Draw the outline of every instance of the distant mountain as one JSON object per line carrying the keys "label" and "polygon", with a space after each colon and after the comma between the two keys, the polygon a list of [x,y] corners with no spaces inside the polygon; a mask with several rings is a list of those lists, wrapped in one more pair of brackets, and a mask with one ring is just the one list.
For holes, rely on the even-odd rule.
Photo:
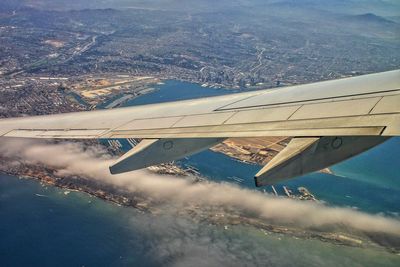
{"label": "distant mountain", "polygon": [[358,14],[371,13],[386,17],[391,16],[398,16],[400,8],[400,0],[328,0],[324,1],[318,0],[92,0],[88,1],[76,0],[0,0],[0,9],[14,9],[19,6],[24,5],[35,9],[54,10],[72,10],[112,8],[119,9],[138,9],[163,10],[198,13],[203,12],[219,12],[234,9],[250,8],[257,9],[262,9],[271,5],[274,7],[290,8],[315,9],[327,11],[332,13],[354,15]]}
{"label": "distant mountain", "polygon": [[367,22],[380,23],[394,23],[396,22],[392,21],[380,16],[378,16],[372,13],[366,13],[364,14],[352,16],[354,19]]}
{"label": "distant mountain", "polygon": [[400,9],[400,0],[328,0],[324,1],[318,0],[275,0],[271,1],[266,1],[270,3],[272,2],[274,6],[312,8],[316,9],[323,10],[333,13],[352,15],[373,13],[383,17],[394,16],[398,16]]}

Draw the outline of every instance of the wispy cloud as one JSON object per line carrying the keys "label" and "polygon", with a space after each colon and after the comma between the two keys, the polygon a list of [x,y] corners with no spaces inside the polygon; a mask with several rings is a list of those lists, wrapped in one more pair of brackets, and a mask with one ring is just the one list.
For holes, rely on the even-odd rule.
{"label": "wispy cloud", "polygon": [[299,201],[266,195],[254,190],[244,189],[230,184],[210,182],[204,183],[193,183],[191,179],[184,179],[175,177],[158,175],[146,170],[141,170],[119,175],[111,175],[108,170],[108,166],[116,159],[111,158],[101,147],[88,147],[75,143],[66,143],[52,144],[41,141],[20,139],[0,139],[0,154],[34,164],[43,164],[58,169],[58,175],[76,175],[104,182],[121,187],[133,192],[140,192],[155,200],[177,206],[184,206],[193,204],[206,207],[213,206],[234,210],[245,214],[251,214],[269,222],[278,224],[291,225],[298,227],[325,229],[331,227],[349,228],[364,232],[378,232],[393,235],[400,236],[400,220],[378,215],[373,215],[347,208],[327,206],[323,204]]}

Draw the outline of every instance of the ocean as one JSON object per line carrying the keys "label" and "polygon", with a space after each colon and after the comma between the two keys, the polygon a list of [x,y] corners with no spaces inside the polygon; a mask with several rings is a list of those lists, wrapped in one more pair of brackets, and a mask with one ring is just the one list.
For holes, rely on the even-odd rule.
{"label": "ocean", "polygon": [[[7,266],[246,266],[400,266],[400,256],[383,250],[347,247],[311,239],[304,240],[279,234],[266,233],[249,226],[231,226],[227,227],[211,225],[205,222],[194,222],[191,218],[167,213],[152,215],[104,201],[79,192],[68,192],[62,189],[42,185],[35,181],[0,174],[0,266]],[[305,185],[317,198],[335,206],[348,206],[373,214],[377,213],[395,216],[399,215],[400,185],[398,174],[400,143],[400,138],[393,138],[384,144],[350,160],[337,165],[332,168],[336,175],[315,173],[289,181],[284,184],[292,188]],[[215,152],[206,151],[177,162],[182,165],[196,167],[206,178],[219,182],[231,182],[243,187],[254,189],[252,176],[261,166],[242,163]],[[129,101],[128,105],[144,104],[205,96],[225,94],[227,90],[204,88],[198,85],[177,81],[167,81],[154,92]],[[277,185],[278,191],[282,193],[281,185]]]}

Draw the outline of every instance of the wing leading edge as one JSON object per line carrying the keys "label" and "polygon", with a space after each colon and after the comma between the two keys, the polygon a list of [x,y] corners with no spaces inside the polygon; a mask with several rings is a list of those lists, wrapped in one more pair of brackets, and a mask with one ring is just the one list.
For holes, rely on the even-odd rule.
{"label": "wing leading edge", "polygon": [[[378,136],[383,140],[387,137],[400,135],[400,70],[386,72],[342,79],[288,87],[270,90],[264,90],[206,98],[107,110],[7,119],[0,120],[0,136],[9,137],[84,139],[118,138],[169,139],[182,146],[179,151],[185,151],[185,156],[201,149],[213,145],[215,140],[233,137],[282,136],[291,136],[299,138],[342,137],[356,136],[361,137]],[[176,159],[167,155],[163,155],[162,160]],[[196,147],[192,151],[183,147]],[[147,164],[135,164],[139,167],[143,167]],[[194,142],[202,144],[188,146]]]}

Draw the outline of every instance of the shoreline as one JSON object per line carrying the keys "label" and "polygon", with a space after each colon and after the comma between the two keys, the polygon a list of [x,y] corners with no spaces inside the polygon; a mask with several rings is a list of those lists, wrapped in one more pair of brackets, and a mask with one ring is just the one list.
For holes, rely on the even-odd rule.
{"label": "shoreline", "polygon": [[[360,237],[353,234],[337,232],[326,232],[296,228],[292,226],[288,226],[272,224],[259,218],[251,217],[232,211],[226,211],[222,208],[212,207],[203,208],[196,205],[190,204],[176,211],[178,216],[187,216],[196,222],[204,221],[212,225],[225,227],[239,225],[252,227],[262,232],[266,235],[269,233],[281,234],[306,240],[313,239],[337,245],[363,248],[382,249],[388,252],[396,254],[400,252],[396,248],[389,245]],[[2,170],[0,172],[14,177],[20,179],[36,180],[43,186],[53,186],[65,191],[64,194],[68,194],[71,191],[84,193],[97,198],[117,205],[135,209],[141,212],[157,215],[163,212],[159,203],[155,203],[147,197],[139,194],[123,192],[121,188],[114,188],[106,184],[77,177],[71,179],[65,178],[60,179],[49,173],[41,176],[34,172],[30,174],[26,174],[22,175],[11,171],[7,172]],[[157,166],[155,172],[161,174],[179,176],[183,179],[187,176],[194,174],[181,169],[173,164],[163,166]],[[206,182],[201,176],[192,182]],[[171,174],[178,171],[178,173]],[[50,169],[45,170],[50,171]]]}

